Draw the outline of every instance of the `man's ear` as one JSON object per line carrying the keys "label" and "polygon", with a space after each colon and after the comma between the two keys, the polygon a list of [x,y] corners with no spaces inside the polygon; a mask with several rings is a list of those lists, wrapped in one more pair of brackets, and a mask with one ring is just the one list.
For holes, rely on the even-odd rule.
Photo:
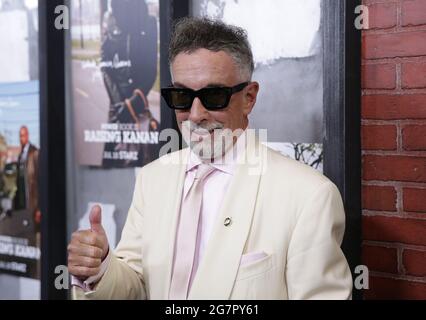
{"label": "man's ear", "polygon": [[257,99],[257,95],[259,91],[259,83],[257,82],[251,82],[247,87],[245,91],[245,102],[243,110],[244,114],[247,116],[250,114],[255,104]]}

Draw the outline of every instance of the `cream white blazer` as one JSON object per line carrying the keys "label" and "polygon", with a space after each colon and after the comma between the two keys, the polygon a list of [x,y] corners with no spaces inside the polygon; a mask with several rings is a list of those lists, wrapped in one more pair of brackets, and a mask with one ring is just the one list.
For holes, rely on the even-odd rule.
{"label": "cream white blazer", "polygon": [[[283,156],[252,139],[248,139],[246,151],[241,154],[232,180],[223,202],[206,249],[189,293],[189,299],[347,299],[351,297],[352,277],[346,260],[340,248],[344,232],[345,218],[343,205],[338,189],[330,180],[310,167]],[[121,240],[113,254],[106,272],[93,291],[84,293],[79,287],[73,287],[73,299],[167,299],[170,285],[175,235],[189,149],[184,149],[160,158],[142,168],[136,182],[133,198],[122,234]],[[240,263],[250,256],[259,257],[253,261]],[[225,226],[225,218],[231,218],[231,224]]]}

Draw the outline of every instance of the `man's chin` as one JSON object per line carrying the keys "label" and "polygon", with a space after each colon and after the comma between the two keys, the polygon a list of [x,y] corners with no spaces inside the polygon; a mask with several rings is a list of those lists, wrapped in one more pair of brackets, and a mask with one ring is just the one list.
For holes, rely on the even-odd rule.
{"label": "man's chin", "polygon": [[223,156],[223,152],[220,152],[223,150],[217,151],[215,151],[213,147],[206,147],[201,144],[203,143],[192,143],[190,148],[193,153],[199,158],[203,161],[208,162],[210,162],[219,157]]}
{"label": "man's chin", "polygon": [[222,146],[224,145],[218,146],[214,146],[210,145],[208,146],[204,145],[201,143],[196,143],[192,142],[190,147],[192,152],[200,159],[204,162],[212,162],[217,160],[223,158],[227,151],[231,149],[232,145]]}
{"label": "man's chin", "polygon": [[214,130],[206,131],[208,130],[202,130],[204,131],[197,132],[193,131],[190,136],[192,141],[201,142],[206,139],[213,140],[214,136]]}

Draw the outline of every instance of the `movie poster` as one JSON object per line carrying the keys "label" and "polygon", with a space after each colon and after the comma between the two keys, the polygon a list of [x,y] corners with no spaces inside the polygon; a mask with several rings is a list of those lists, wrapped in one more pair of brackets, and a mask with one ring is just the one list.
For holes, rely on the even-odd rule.
{"label": "movie poster", "polygon": [[250,115],[250,127],[254,129],[267,129],[268,146],[286,155],[322,171],[323,165],[323,68],[321,18],[321,0],[287,0],[283,1],[269,0],[257,1],[243,0],[237,1],[215,0],[192,0],[192,11],[195,16],[207,16],[220,19],[227,23],[234,24],[247,30],[255,61],[253,80],[260,83],[260,89],[256,105]]}
{"label": "movie poster", "polygon": [[6,273],[29,278],[40,279],[40,230],[41,214],[39,204],[38,177],[39,171],[39,92],[38,69],[38,22],[37,1],[27,0],[0,0],[0,41],[3,47],[9,50],[0,50],[0,206],[0,273]]}
{"label": "movie poster", "polygon": [[159,0],[71,0],[71,18],[72,100],[74,119],[75,152],[79,164],[107,168],[141,167],[158,157],[160,120],[159,39]]}

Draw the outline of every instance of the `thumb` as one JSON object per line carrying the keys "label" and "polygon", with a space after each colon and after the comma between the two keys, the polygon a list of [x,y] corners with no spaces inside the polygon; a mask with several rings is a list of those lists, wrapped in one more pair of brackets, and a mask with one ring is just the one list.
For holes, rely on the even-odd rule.
{"label": "thumb", "polygon": [[98,205],[94,205],[91,210],[89,218],[91,229],[94,232],[99,234],[103,234],[105,233],[101,223],[102,223],[101,211],[101,207]]}

